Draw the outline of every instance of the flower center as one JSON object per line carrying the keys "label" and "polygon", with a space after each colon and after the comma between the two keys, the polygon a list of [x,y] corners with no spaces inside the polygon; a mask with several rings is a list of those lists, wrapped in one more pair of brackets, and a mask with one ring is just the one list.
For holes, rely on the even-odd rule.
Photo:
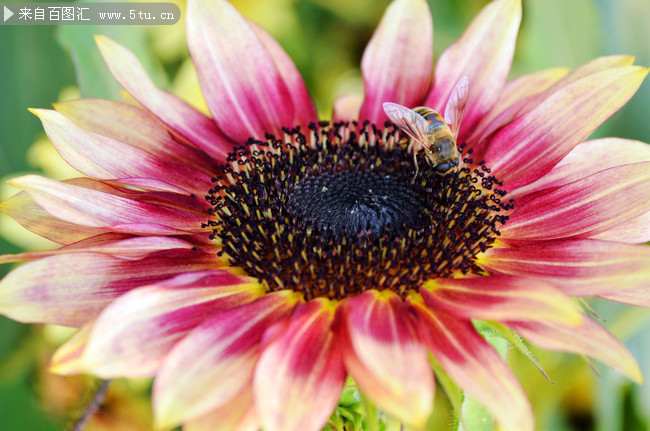
{"label": "flower center", "polygon": [[371,170],[352,170],[332,173],[324,173],[318,176],[301,179],[290,192],[288,202],[290,212],[307,225],[311,225],[322,233],[335,238],[343,236],[353,237],[358,235],[375,233],[382,234],[389,231],[396,233],[407,227],[423,227],[426,222],[425,212],[426,202],[420,194],[406,183],[394,178],[390,174]]}
{"label": "flower center", "polygon": [[370,289],[390,289],[402,295],[419,288],[426,280],[471,272],[482,274],[474,257],[492,244],[513,205],[502,201],[505,192],[495,187],[501,185],[486,166],[465,157],[465,166],[459,172],[440,177],[432,169],[421,168],[416,177],[412,154],[407,151],[408,142],[394,126],[380,129],[373,126],[357,129],[356,125],[320,123],[311,127],[307,134],[287,128],[282,140],[269,135],[265,141],[250,139],[245,146],[236,147],[222,168],[224,176],[214,179],[216,185],[206,197],[214,208],[212,220],[206,225],[212,228],[211,238],[219,240],[232,265],[242,268],[271,290],[290,289],[302,292],[307,299],[323,296],[334,299],[342,299]]}

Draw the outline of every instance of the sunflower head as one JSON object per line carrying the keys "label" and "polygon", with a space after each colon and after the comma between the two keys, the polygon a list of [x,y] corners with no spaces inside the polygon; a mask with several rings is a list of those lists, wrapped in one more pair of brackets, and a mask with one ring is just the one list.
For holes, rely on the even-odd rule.
{"label": "sunflower head", "polygon": [[265,141],[250,139],[246,146],[236,147],[206,198],[213,207],[215,218],[207,223],[232,265],[241,267],[270,290],[291,289],[302,293],[307,300],[319,297],[342,300],[370,289],[389,289],[404,297],[410,291],[418,291],[424,281],[434,278],[481,272],[474,257],[492,244],[513,205],[504,199],[506,192],[498,188],[499,182],[484,163],[474,164],[470,157],[465,160],[466,167],[456,174],[440,177],[435,170],[425,169],[413,180],[415,166],[407,151],[407,139],[401,137],[395,127],[341,123],[322,123],[310,125],[307,136],[298,129],[286,131],[282,140],[269,135]]}
{"label": "sunflower head", "polygon": [[[650,307],[648,252],[650,201],[650,156],[646,144],[614,138],[582,142],[590,133],[633,95],[648,72],[623,55],[598,59],[571,72],[552,70],[507,81],[521,15],[520,0],[496,0],[487,5],[457,42],[448,48],[433,67],[432,19],[425,0],[392,1],[362,58],[364,97],[350,95],[335,102],[332,121],[320,121],[299,72],[276,41],[223,0],[189,0],[187,13],[189,49],[210,115],[199,112],[179,98],[154,86],[131,51],[104,36],[96,41],[113,74],[137,104],[87,98],[55,105],[55,110],[35,110],[56,150],[84,177],[61,181],[30,175],[12,180],[22,191],[0,207],[26,227],[62,245],[59,249],[1,257],[3,261],[28,260],[0,281],[0,313],[20,321],[66,325],[79,329],[53,356],[51,370],[62,374],[87,373],[103,378],[152,377],[154,414],[157,427],[220,430],[316,431],[327,425],[348,379],[372,405],[403,424],[421,430],[432,413],[436,376],[464,421],[459,389],[484,406],[505,431],[534,430],[534,418],[522,386],[484,334],[499,335],[530,356],[524,340],[544,348],[589,355],[641,381],[639,365],[621,343],[577,306],[572,297],[599,297]],[[402,117],[387,116],[386,106],[402,106]]]}

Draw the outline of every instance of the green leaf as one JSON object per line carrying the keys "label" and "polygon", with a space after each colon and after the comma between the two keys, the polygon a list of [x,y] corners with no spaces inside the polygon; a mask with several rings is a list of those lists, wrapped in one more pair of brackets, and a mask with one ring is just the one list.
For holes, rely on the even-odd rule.
{"label": "green leaf", "polygon": [[[0,94],[2,98],[0,105],[0,178],[13,172],[31,169],[25,157],[26,150],[32,143],[37,134],[42,133],[42,127],[40,121],[26,110],[30,107],[39,108],[48,107],[51,102],[55,101],[61,88],[74,82],[74,73],[68,59],[53,39],[53,26],[0,26]],[[2,252],[11,252],[8,244],[2,242]]]}
{"label": "green leaf", "polygon": [[458,431],[493,431],[493,421],[491,416],[485,408],[471,397],[466,396],[463,401],[462,405],[461,414],[463,419],[459,424]]}
{"label": "green leaf", "polygon": [[39,401],[34,393],[33,382],[30,376],[26,375],[22,375],[17,378],[0,386],[0,417],[2,417],[2,429],[16,431],[30,431],[34,430],[45,431],[54,431],[62,429],[60,424],[55,424],[44,409],[38,407]]}
{"label": "green leaf", "polygon": [[[70,25],[58,27],[58,43],[69,52],[73,62],[77,77],[77,81],[83,97],[118,99],[121,86],[112,76],[101,55],[94,41],[93,35],[103,34],[117,41],[133,51],[157,86],[165,88],[168,83],[162,67],[153,55],[147,40],[146,26],[111,26],[89,25]],[[85,0],[84,3],[98,2],[98,0]]]}
{"label": "green leaf", "polygon": [[337,407],[331,417],[323,431],[330,431],[334,430],[341,431],[361,431],[363,428],[364,408],[360,393],[358,389],[351,379],[348,379],[343,391]]}

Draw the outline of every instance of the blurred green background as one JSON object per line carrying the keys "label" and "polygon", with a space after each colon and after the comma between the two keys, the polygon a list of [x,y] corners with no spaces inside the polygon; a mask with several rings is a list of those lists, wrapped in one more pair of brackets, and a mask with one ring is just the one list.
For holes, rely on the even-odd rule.
{"label": "blurred green background", "polygon": [[[119,87],[105,67],[92,41],[92,34],[104,33],[133,49],[158,85],[189,98],[191,103],[201,106],[191,65],[186,56],[183,19],[177,25],[161,27],[127,26],[0,26],[0,176],[2,180],[27,172],[39,172],[56,177],[68,175],[45,141],[39,120],[27,111],[28,107],[44,108],[64,97],[119,97]],[[342,94],[362,91],[359,65],[363,50],[389,1],[385,0],[239,0],[233,2],[244,15],[261,24],[284,46],[299,68],[323,118],[329,117],[333,100]],[[650,66],[650,7],[646,0],[523,0],[523,17],[511,78],[558,65],[574,68],[598,56],[614,54],[635,54],[637,64]],[[620,375],[597,364],[599,378],[580,357],[535,351],[555,384],[548,383],[528,361],[513,353],[511,362],[530,396],[540,430],[588,430],[609,431],[650,430],[650,384],[635,386]],[[83,377],[65,378],[48,375],[44,369],[51,351],[68,333],[58,328],[19,324],[0,316],[0,431],[61,430],[93,381]],[[147,382],[121,381],[114,383],[106,403],[89,429],[100,430],[151,430]],[[647,379],[650,375],[650,311],[602,301],[591,303],[612,331],[623,340],[640,362]],[[456,39],[488,0],[429,0],[434,20],[435,58]],[[594,133],[594,137],[617,136],[650,142],[650,84],[647,79],[633,99]],[[3,218],[0,222],[0,254],[48,246],[30,237]],[[447,407],[442,392],[438,390],[436,428],[448,429]],[[15,192],[3,185],[1,190],[3,200]],[[3,265],[0,274],[8,272],[10,265]],[[184,12],[184,1],[176,2]]]}

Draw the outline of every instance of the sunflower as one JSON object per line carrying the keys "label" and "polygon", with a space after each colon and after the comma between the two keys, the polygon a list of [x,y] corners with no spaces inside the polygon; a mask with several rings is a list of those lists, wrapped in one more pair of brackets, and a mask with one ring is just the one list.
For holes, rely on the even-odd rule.
{"label": "sunflower", "polygon": [[[153,411],[159,428],[212,429],[319,430],[335,409],[348,377],[382,411],[413,428],[422,428],[432,412],[435,374],[442,381],[452,381],[486,407],[504,430],[533,430],[533,413],[519,382],[479,329],[486,326],[517,342],[522,338],[543,348],[586,354],[618,369],[637,382],[643,380],[635,359],[615,338],[581,309],[573,297],[598,297],[649,307],[649,248],[638,244],[650,239],[650,152],[645,144],[618,138],[582,141],[635,93],[648,71],[625,56],[601,57],[571,72],[554,68],[507,82],[521,13],[520,0],[495,0],[484,8],[457,42],[447,49],[432,69],[432,19],[423,0],[396,0],[390,5],[362,57],[365,97],[346,96],[335,103],[332,123],[320,120],[298,71],[281,47],[264,31],[222,0],[189,0],[187,14],[189,48],[211,117],[204,115],[180,99],[155,87],[131,51],[104,36],[95,39],[110,69],[135,102],[84,99],[56,104],[54,110],[33,109],[62,158],[87,176],[60,182],[30,174],[11,181],[23,190],[0,207],[31,231],[61,244],[60,249],[2,257],[4,261],[27,261],[0,281],[0,313],[19,321],[50,323],[80,328],[55,354],[50,369],[61,374],[86,373],[103,378],[154,376]],[[463,168],[441,177],[422,160],[418,172],[407,136],[384,115],[383,102],[443,109],[462,76],[470,82],[467,105],[458,136]]]}

